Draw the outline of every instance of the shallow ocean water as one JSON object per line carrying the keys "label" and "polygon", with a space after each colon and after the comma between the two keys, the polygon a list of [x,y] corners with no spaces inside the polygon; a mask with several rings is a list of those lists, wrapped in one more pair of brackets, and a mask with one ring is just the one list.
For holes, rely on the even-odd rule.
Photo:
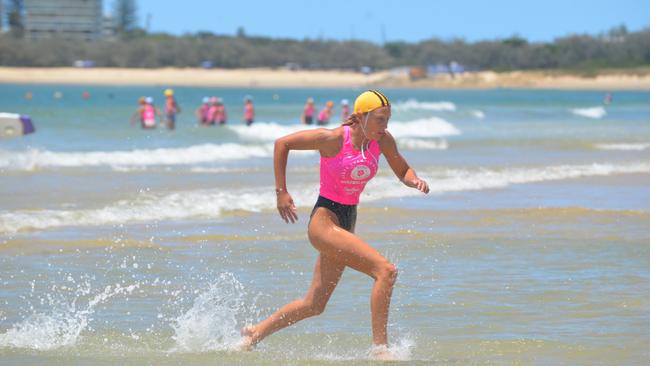
{"label": "shallow ocean water", "polygon": [[[303,101],[311,95],[320,106],[327,100],[353,99],[359,90],[290,89],[270,90],[175,88],[182,110],[176,131],[142,131],[127,124],[139,95],[154,95],[160,102],[162,89],[97,87],[1,85],[0,111],[27,113],[34,118],[37,134],[0,143],[0,355],[4,364],[369,364],[370,339],[369,277],[347,269],[324,314],[272,335],[251,353],[232,352],[240,326],[260,320],[285,303],[305,294],[317,254],[306,239],[306,220],[318,193],[318,155],[306,152],[290,155],[288,186],[299,208],[299,223],[287,226],[276,214],[271,156],[273,139],[304,127],[297,124]],[[502,90],[486,91],[385,90],[394,107],[389,127],[406,159],[432,187],[428,197],[400,185],[385,162],[362,196],[356,233],[397,264],[400,274],[392,300],[389,329],[392,346],[403,361],[414,364],[604,364],[646,364],[650,359],[646,345],[650,342],[650,245],[650,92],[613,92],[614,103],[603,107],[601,92]],[[222,128],[196,128],[192,113],[202,95],[224,96],[231,120]],[[249,129],[240,122],[245,94],[254,96],[258,121]],[[22,99],[27,90],[34,94],[32,102]],[[88,101],[80,97],[85,89],[92,94]]]}

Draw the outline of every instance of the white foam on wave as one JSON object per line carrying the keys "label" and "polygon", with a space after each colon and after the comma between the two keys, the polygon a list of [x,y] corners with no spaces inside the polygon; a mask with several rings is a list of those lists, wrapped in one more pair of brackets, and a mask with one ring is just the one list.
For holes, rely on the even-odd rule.
{"label": "white foam on wave", "polygon": [[[93,167],[108,166],[114,170],[122,172],[143,171],[152,166],[170,166],[198,164],[272,157],[274,147],[272,141],[287,134],[309,128],[301,125],[285,126],[272,123],[268,124],[261,123],[255,125],[255,129],[242,126],[232,127],[242,138],[246,139],[267,142],[262,144],[241,144],[237,143],[205,144],[173,148],[141,149],[125,151],[92,151],[62,152],[34,149],[23,151],[12,151],[0,150],[0,169],[19,171],[32,171],[49,168]],[[389,125],[389,131],[397,138],[407,137],[426,138],[457,135],[461,132],[446,120],[432,117],[405,122],[395,121]],[[314,151],[293,151],[294,155],[314,155]],[[418,147],[426,149],[436,149],[431,142],[425,147]],[[405,146],[409,146],[408,141]]]}
{"label": "white foam on wave", "polygon": [[650,143],[614,143],[610,144],[596,144],[595,147],[602,150],[611,150],[632,151],[641,151],[646,150],[650,148]]}
{"label": "white foam on wave", "polygon": [[605,108],[601,106],[595,106],[597,107],[583,108],[575,108],[570,110],[573,114],[584,117],[595,119],[600,119],[606,115],[607,114]]}
{"label": "white foam on wave", "polygon": [[[442,118],[434,117],[430,117],[406,121],[391,120],[388,126],[388,130],[396,137],[438,137],[456,135],[461,133],[456,127]],[[242,126],[235,126],[229,127],[237,133],[243,139],[259,141],[273,141],[280,137],[303,130],[315,127],[300,125],[282,125],[275,123],[256,123],[253,128]],[[339,124],[330,124],[325,128],[335,128]]]}
{"label": "white foam on wave", "polygon": [[[32,314],[25,319],[9,328],[6,332],[0,335],[0,348],[22,348],[38,350],[50,350],[76,345],[82,332],[86,329],[93,313],[98,305],[117,295],[129,294],[139,287],[138,283],[124,287],[119,284],[112,286],[106,286],[103,291],[95,294],[83,305],[83,298],[94,293],[87,283],[76,289],[74,299],[49,305],[54,307],[48,312]],[[47,296],[51,303],[53,296]]]}
{"label": "white foam on wave", "polygon": [[[237,168],[229,167],[220,167],[198,166],[191,166],[186,170],[192,173],[223,173],[246,172],[258,171],[261,169],[254,167],[235,167]],[[150,166],[111,166],[111,169],[116,172],[126,173],[139,172],[149,172],[153,171],[160,172],[178,172],[179,168],[175,166],[157,166],[153,168]]]}
{"label": "white foam on wave", "polygon": [[203,352],[237,350],[241,337],[239,333],[239,319],[246,310],[244,295],[245,293],[243,285],[230,273],[221,273],[214,283],[210,284],[209,288],[198,295],[190,308],[174,320],[172,326],[174,333],[172,337],[175,342],[172,352]]}
{"label": "white foam on wave", "polygon": [[[462,169],[453,169],[436,172],[423,172],[418,174],[429,183],[430,192],[440,194],[448,192],[469,191],[503,188],[516,184],[522,184],[573,179],[584,177],[605,176],[621,174],[650,173],[650,163],[631,163],[622,165],[614,164],[568,165],[563,165],[534,168],[507,168],[499,170],[491,169],[468,170]],[[385,176],[372,180],[368,185],[368,193],[373,198],[414,196],[420,194],[418,191],[391,184],[394,180]]]}
{"label": "white foam on wave", "polygon": [[196,173],[225,173],[242,172],[246,172],[257,171],[261,169],[252,167],[250,168],[237,168],[217,167],[192,167],[189,172]]}
{"label": "white foam on wave", "polygon": [[[258,212],[264,210],[274,210],[276,206],[276,196],[272,187],[247,188],[183,191],[165,195],[142,193],[131,199],[120,201],[99,209],[21,211],[0,212],[0,233],[12,233],[28,230],[38,230],[68,226],[115,225],[137,222],[154,222],[164,220],[178,220],[194,218],[217,218],[228,212],[239,211]],[[581,177],[639,173],[650,173],[650,163],[642,163],[614,164],[564,165],[533,168],[479,169],[451,169],[436,171],[422,171],[418,174],[428,182],[432,193],[438,193],[503,188],[510,185],[580,178]],[[412,196],[422,194],[417,191],[396,183],[393,176],[380,176],[371,181],[363,194],[362,201],[366,202],[383,198]],[[296,205],[303,207],[311,206],[318,193],[318,186],[290,187]]]}
{"label": "white foam on wave", "polygon": [[409,150],[444,150],[448,149],[448,145],[447,141],[443,139],[437,140],[411,139],[412,138],[404,138],[397,140],[400,147]]}
{"label": "white foam on wave", "polygon": [[470,112],[471,115],[478,119],[484,119],[485,117],[485,113],[480,110],[474,110]]}
{"label": "white foam on wave", "polygon": [[111,205],[97,209],[21,211],[10,213],[0,213],[0,232],[14,232],[25,229],[35,230],[57,227],[76,225],[84,226],[103,225],[115,225],[131,222],[147,222],[165,220],[183,219],[193,217],[215,218],[221,216],[225,210],[240,210],[256,212],[272,206],[275,201],[275,194],[273,189],[252,189],[248,188],[226,191],[222,189],[178,192],[162,196],[153,195],[148,193],[140,193],[132,199],[119,201]]}
{"label": "white foam on wave", "polygon": [[421,102],[417,100],[413,99],[409,99],[405,101],[399,101],[392,104],[391,109],[395,111],[425,110],[432,111],[456,111],[456,105],[453,103],[448,101],[428,102]]}
{"label": "white foam on wave", "polygon": [[[286,125],[280,124],[273,122],[258,122],[251,126],[228,126],[227,128],[232,129],[241,139],[256,141],[273,141],[281,137],[303,130],[318,128],[322,126],[298,124]],[[331,124],[325,127],[332,128],[336,126],[336,124]]]}
{"label": "white foam on wave", "polygon": [[395,138],[406,138],[408,137],[423,138],[442,137],[458,135],[462,133],[454,125],[441,118],[435,117],[429,117],[405,122],[397,121],[391,121],[388,126],[388,130]]}
{"label": "white foam on wave", "polygon": [[273,148],[272,144],[258,145],[249,145],[233,143],[223,144],[206,144],[175,148],[142,149],[126,151],[58,152],[34,149],[21,152],[9,151],[0,151],[0,168],[25,171],[32,171],[39,168],[60,167],[79,167],[110,166],[116,169],[127,170],[130,166],[137,170],[147,166],[162,165],[175,165],[205,163],[271,157],[273,153]]}

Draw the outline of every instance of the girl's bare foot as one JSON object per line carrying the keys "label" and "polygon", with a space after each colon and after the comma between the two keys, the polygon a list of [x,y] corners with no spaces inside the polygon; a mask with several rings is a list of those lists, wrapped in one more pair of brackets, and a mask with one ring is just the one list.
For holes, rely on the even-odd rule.
{"label": "girl's bare foot", "polygon": [[371,350],[370,352],[370,356],[372,359],[384,361],[394,361],[399,359],[395,354],[390,351],[386,345],[374,345]]}
{"label": "girl's bare foot", "polygon": [[240,332],[242,338],[238,346],[239,350],[244,351],[252,351],[258,341],[254,326],[249,325],[242,328]]}

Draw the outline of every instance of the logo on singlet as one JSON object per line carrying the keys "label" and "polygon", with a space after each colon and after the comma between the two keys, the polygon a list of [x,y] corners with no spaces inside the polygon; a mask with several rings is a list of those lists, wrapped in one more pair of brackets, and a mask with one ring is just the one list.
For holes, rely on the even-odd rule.
{"label": "logo on singlet", "polygon": [[351,174],[351,178],[355,180],[361,180],[365,179],[369,177],[371,173],[371,171],[369,167],[365,165],[358,165],[352,170]]}

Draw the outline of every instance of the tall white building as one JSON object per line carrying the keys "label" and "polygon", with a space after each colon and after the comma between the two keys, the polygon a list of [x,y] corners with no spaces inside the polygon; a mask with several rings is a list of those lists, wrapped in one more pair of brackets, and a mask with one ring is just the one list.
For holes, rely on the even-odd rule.
{"label": "tall white building", "polygon": [[95,40],[101,38],[103,29],[102,8],[102,0],[24,0],[25,18],[25,37],[31,39],[39,39],[55,37],[78,40]]}
{"label": "tall white building", "polygon": [[3,6],[3,2],[4,1],[0,0],[0,33],[2,33],[4,29],[4,15]]}

